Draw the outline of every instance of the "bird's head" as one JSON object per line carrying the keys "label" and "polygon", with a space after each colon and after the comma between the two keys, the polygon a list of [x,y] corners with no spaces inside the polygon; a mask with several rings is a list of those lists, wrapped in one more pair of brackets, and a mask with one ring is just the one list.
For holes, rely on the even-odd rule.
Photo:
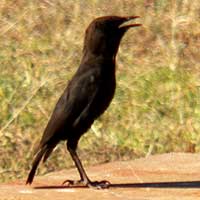
{"label": "bird's head", "polygon": [[92,53],[96,55],[101,55],[101,54],[112,57],[116,55],[121,40],[126,31],[130,28],[133,27],[141,26],[141,24],[134,23],[128,24],[123,24],[131,20],[138,18],[140,16],[129,16],[125,17],[113,16],[105,16],[103,17],[99,17],[92,21],[86,30],[85,37],[84,46],[84,50],[83,48],[84,53],[88,52]]}

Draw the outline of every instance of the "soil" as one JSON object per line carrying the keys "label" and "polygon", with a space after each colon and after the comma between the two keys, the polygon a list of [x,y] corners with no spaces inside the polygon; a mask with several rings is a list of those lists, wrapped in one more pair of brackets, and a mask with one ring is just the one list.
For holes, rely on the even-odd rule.
{"label": "soil", "polygon": [[200,199],[200,154],[180,153],[170,153],[168,154],[156,155],[138,159],[131,161],[121,161],[98,165],[96,166],[87,167],[86,170],[91,180],[107,180],[111,182],[110,188],[100,190],[83,187],[74,187],[62,186],[62,182],[66,179],[79,179],[76,169],[65,170],[58,172],[54,172],[44,176],[36,176],[32,185],[27,187],[25,184],[25,180],[19,180],[9,183],[0,184],[0,200],[69,200],[76,200],[80,199],[85,200],[162,200],[166,199],[173,200],[183,200],[187,199],[195,200]]}

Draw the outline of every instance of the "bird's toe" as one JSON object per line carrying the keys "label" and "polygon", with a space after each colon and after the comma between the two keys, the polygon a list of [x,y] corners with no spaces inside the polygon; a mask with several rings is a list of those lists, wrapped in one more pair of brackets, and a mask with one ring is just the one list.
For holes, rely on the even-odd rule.
{"label": "bird's toe", "polygon": [[62,185],[67,186],[71,187],[70,186],[78,187],[83,186],[81,187],[85,186],[86,186],[86,185],[83,180],[65,180],[62,184]]}
{"label": "bird's toe", "polygon": [[101,181],[99,181],[89,182],[87,185],[88,187],[98,189],[106,189],[110,187],[111,183],[109,181],[105,180]]}

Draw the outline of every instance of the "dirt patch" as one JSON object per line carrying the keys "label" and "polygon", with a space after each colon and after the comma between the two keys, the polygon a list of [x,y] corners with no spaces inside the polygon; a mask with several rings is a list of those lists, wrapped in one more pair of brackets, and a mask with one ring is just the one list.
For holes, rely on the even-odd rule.
{"label": "dirt patch", "polygon": [[146,158],[137,159],[133,161],[117,162],[109,163],[101,165],[89,167],[86,169],[90,178],[93,180],[108,180],[112,183],[109,189],[101,190],[97,190],[83,187],[69,188],[60,184],[66,179],[78,179],[78,175],[76,169],[69,170],[51,173],[45,176],[40,177],[36,177],[32,186],[24,186],[25,180],[22,180],[10,183],[0,185],[0,200],[47,200],[56,200],[54,199],[65,200],[69,199],[72,200],[79,199],[86,200],[113,200],[111,199],[120,200],[124,199],[129,200],[143,200],[156,199],[160,200],[165,199],[176,200],[191,199],[200,199],[200,154],[171,153],[167,154],[157,155]]}

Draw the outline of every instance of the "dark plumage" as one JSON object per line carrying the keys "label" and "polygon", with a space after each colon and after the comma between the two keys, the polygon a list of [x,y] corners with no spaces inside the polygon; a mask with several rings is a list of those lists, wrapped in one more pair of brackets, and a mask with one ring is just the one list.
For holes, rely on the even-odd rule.
{"label": "dark plumage", "polygon": [[33,180],[37,167],[41,160],[46,161],[49,156],[57,144],[62,140],[67,140],[67,148],[80,174],[80,181],[67,180],[69,185],[73,185],[82,184],[91,187],[104,188],[109,186],[108,181],[94,182],[90,181],[85,172],[76,152],[77,145],[80,138],[91,126],[95,119],[97,119],[108,107],[114,95],[116,85],[115,76],[115,59],[121,39],[127,30],[131,27],[140,26],[140,24],[135,24],[123,25],[123,23],[133,19],[138,18],[138,16],[121,17],[115,16],[107,16],[98,18],[91,22],[85,33],[85,38],[84,42],[83,55],[80,66],[59,99],[48,123],[41,140],[26,183],[31,184]]}

